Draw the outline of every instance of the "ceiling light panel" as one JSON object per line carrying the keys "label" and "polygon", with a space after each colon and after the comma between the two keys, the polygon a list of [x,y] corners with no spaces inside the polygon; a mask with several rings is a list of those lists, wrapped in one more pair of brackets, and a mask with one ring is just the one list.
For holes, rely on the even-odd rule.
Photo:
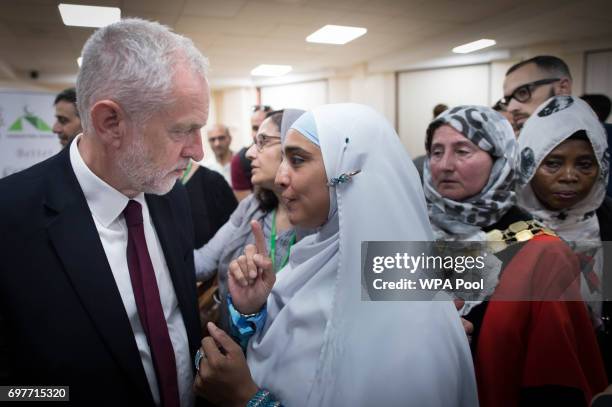
{"label": "ceiling light panel", "polygon": [[121,12],[119,8],[113,7],[87,6],[83,5],[67,4],[61,3],[58,6],[64,24],[68,26],[89,27],[102,27],[119,21],[121,17]]}
{"label": "ceiling light panel", "polygon": [[473,52],[485,48],[496,45],[496,41],[491,39],[482,39],[475,41],[458,46],[451,50],[455,53],[459,53],[463,54]]}
{"label": "ceiling light panel", "polygon": [[367,28],[333,25],[327,25],[309,35],[306,39],[307,42],[316,43],[343,45],[360,37],[367,33]]}

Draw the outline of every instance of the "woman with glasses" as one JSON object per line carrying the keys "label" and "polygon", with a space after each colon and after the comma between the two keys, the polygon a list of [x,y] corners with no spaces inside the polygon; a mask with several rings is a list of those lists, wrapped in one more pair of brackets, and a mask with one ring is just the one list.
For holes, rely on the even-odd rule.
{"label": "woman with glasses", "polygon": [[[232,158],[231,165],[231,185],[238,201],[240,201],[250,194],[253,188],[253,185],[251,181],[251,164],[246,155],[248,147],[244,147]],[[252,108],[251,123],[252,137],[255,138],[261,124],[273,109],[268,105],[254,105]]]}
{"label": "woman with glasses", "polygon": [[[211,324],[209,328],[214,338],[205,337],[196,365],[199,370],[195,386],[196,391],[217,405],[284,406],[457,406],[472,407],[477,405],[474,375],[468,343],[451,301],[398,301],[376,302],[362,301],[361,248],[363,241],[431,240],[432,236],[417,172],[394,130],[382,116],[369,107],[355,104],[323,105],[305,114],[292,127],[283,144],[284,158],[276,176],[292,223],[298,227],[315,228],[317,232],[296,243],[286,268],[276,275],[271,272],[259,237],[258,253],[253,255],[253,246],[231,266],[232,319],[242,335],[251,327],[251,337],[246,350],[247,363],[240,347]],[[263,270],[258,273],[250,262],[255,262]]]}
{"label": "woman with glasses", "polygon": [[290,126],[304,111],[288,109],[282,111],[271,112],[261,125],[255,138],[255,143],[247,150],[247,157],[251,160],[253,168],[251,181],[255,187],[254,193],[242,200],[228,221],[207,244],[194,252],[195,258],[196,280],[206,281],[217,275],[219,286],[218,296],[219,304],[219,323],[222,328],[227,329],[229,318],[226,305],[227,289],[227,272],[230,261],[242,254],[245,246],[254,241],[251,232],[250,222],[254,220],[260,222],[274,265],[274,270],[278,272],[287,262],[292,246],[304,232],[294,231],[289,222],[285,206],[280,203],[280,190],[274,183],[276,173],[281,161],[281,138]]}

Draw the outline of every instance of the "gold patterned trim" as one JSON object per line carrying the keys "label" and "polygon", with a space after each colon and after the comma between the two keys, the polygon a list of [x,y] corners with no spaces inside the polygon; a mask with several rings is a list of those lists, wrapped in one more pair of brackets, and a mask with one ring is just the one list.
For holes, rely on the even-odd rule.
{"label": "gold patterned trim", "polygon": [[487,240],[489,249],[494,253],[496,253],[503,250],[510,245],[515,243],[527,241],[538,235],[544,234],[552,236],[558,236],[555,232],[547,228],[536,220],[529,220],[527,221],[519,221],[511,224],[506,230],[502,231],[498,229],[494,229],[486,233]]}

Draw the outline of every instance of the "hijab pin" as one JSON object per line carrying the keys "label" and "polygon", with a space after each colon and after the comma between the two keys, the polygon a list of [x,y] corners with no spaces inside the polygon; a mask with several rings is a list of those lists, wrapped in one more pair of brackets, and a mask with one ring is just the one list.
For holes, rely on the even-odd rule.
{"label": "hijab pin", "polygon": [[357,170],[350,172],[341,174],[337,177],[332,177],[327,184],[330,187],[334,187],[340,184],[346,183],[350,181],[354,175],[358,174],[362,171],[361,170]]}

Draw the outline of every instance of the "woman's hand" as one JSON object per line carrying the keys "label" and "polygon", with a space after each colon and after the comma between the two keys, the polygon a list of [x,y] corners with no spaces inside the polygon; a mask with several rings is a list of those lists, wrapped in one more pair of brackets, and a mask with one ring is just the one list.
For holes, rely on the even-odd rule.
{"label": "woman's hand", "polygon": [[275,274],[272,268],[272,262],[267,254],[265,239],[261,226],[258,221],[251,221],[252,232],[255,238],[255,245],[250,244],[246,246],[244,254],[231,262],[229,268],[228,285],[234,306],[241,314],[252,314],[258,312],[266,302],[268,296],[271,291],[275,281]]}
{"label": "woman's hand", "polygon": [[196,376],[193,388],[196,394],[219,406],[245,406],[258,390],[257,386],[253,381],[243,353],[239,345],[234,342],[225,332],[210,322],[206,325],[211,336],[203,338],[201,344],[204,355],[200,362],[199,371]]}

